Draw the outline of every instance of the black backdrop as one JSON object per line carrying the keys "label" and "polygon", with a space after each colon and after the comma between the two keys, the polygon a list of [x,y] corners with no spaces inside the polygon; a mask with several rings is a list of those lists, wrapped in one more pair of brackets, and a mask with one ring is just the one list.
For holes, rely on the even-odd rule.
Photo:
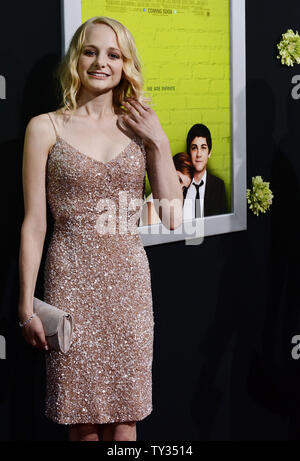
{"label": "black backdrop", "polygon": [[[252,175],[261,175],[270,182],[275,198],[271,212],[258,218],[248,212],[248,231],[207,238],[201,246],[187,246],[182,242],[146,248],[151,270],[155,320],[155,338],[153,372],[153,413],[138,424],[138,440],[233,440],[300,440],[300,426],[297,416],[299,405],[300,363],[291,357],[291,337],[300,333],[299,266],[298,224],[300,151],[298,142],[300,102],[291,98],[291,77],[300,73],[300,67],[288,68],[280,65],[275,46],[283,32],[290,28],[297,30],[300,7],[296,0],[247,0],[247,173],[249,186]],[[17,325],[18,275],[18,259],[20,232],[23,216],[22,179],[22,153],[25,127],[31,117],[43,112],[54,110],[57,104],[52,76],[53,70],[60,57],[61,41],[60,7],[58,0],[28,0],[17,5],[7,2],[2,17],[0,33],[0,73],[7,78],[7,99],[0,102],[1,126],[1,175],[0,188],[2,200],[1,255],[0,332],[7,340],[7,360],[0,360],[0,440],[67,440],[67,428],[44,418],[45,371],[43,353],[26,344]],[[52,226],[49,227],[35,295],[41,295],[43,261]]]}

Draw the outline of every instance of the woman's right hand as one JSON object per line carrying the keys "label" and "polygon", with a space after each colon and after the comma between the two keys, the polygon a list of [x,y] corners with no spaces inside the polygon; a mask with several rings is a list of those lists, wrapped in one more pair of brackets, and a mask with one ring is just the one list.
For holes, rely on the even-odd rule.
{"label": "woman's right hand", "polygon": [[50,349],[49,348],[45,336],[44,328],[40,319],[38,316],[34,316],[31,321],[27,323],[23,328],[22,326],[22,333],[27,343],[39,349],[46,350]]}

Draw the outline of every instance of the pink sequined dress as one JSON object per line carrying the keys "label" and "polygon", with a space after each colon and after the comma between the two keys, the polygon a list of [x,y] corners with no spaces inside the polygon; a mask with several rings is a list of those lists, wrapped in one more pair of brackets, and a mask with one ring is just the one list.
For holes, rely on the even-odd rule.
{"label": "pink sequined dress", "polygon": [[[53,350],[45,352],[47,377],[46,400],[46,416],[57,423],[64,424],[91,423],[97,424],[142,420],[152,412],[152,368],[154,323],[149,263],[138,230],[138,222],[142,209],[135,206],[135,199],[143,200],[146,162],[146,153],[142,139],[135,135],[125,149],[110,161],[103,163],[79,151],[58,135],[55,113],[48,114],[56,134],[56,141],[49,152],[46,168],[46,188],[47,198],[54,220],[54,229],[47,253],[44,272],[44,300],[73,315],[75,327],[73,341],[67,355]],[[102,232],[111,218],[116,225],[115,232]],[[133,224],[126,233],[119,217],[119,211],[124,220]],[[123,206],[126,196],[127,208]]]}

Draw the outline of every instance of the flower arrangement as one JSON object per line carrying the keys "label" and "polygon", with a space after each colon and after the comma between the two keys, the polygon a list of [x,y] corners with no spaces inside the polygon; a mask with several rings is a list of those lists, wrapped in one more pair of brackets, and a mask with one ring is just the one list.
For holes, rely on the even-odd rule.
{"label": "flower arrangement", "polygon": [[277,59],[281,59],[281,62],[283,65],[292,66],[294,65],[294,63],[300,64],[300,37],[297,30],[295,34],[292,29],[288,29],[286,33],[282,35],[282,39],[278,45],[277,43],[277,47],[279,51],[279,56],[278,54]]}
{"label": "flower arrangement", "polygon": [[252,188],[247,190],[247,199],[249,206],[253,213],[257,216],[261,213],[265,213],[270,207],[272,203],[274,197],[272,192],[269,187],[270,183],[268,182],[264,182],[261,176],[257,176],[252,178]]}

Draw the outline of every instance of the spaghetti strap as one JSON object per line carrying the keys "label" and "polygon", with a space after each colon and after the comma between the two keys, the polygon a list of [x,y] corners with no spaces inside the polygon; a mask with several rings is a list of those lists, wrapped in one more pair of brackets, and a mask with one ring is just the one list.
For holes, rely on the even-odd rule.
{"label": "spaghetti strap", "polygon": [[59,136],[56,128],[51,116],[50,117],[50,113],[47,113],[47,114],[49,117],[54,129],[54,130],[57,138]]}

